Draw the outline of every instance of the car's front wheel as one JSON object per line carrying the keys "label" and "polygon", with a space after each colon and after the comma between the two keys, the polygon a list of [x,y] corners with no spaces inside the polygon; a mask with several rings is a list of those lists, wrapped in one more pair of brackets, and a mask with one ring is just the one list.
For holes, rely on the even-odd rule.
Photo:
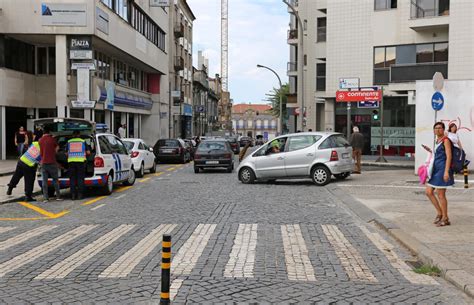
{"label": "car's front wheel", "polygon": [[122,184],[126,186],[131,186],[135,183],[136,177],[135,172],[133,168],[131,168],[129,172],[129,176],[127,180]]}
{"label": "car's front wheel", "polygon": [[313,181],[316,185],[321,186],[327,185],[330,181],[331,174],[329,170],[324,166],[317,166],[312,169],[311,173],[311,177]]}
{"label": "car's front wheel", "polygon": [[246,184],[250,184],[254,183],[255,179],[255,175],[253,171],[253,170],[248,167],[245,167],[241,169],[239,173],[239,179],[242,183]]}
{"label": "car's front wheel", "polygon": [[194,173],[198,174],[200,171],[199,167],[194,167]]}

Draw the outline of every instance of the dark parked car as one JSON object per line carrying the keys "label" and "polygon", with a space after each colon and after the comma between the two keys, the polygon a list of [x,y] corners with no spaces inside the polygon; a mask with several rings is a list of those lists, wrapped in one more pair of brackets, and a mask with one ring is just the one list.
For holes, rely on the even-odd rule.
{"label": "dark parked car", "polygon": [[254,146],[253,139],[250,137],[241,137],[239,141],[240,142],[240,146],[243,147],[249,143],[250,141],[250,147],[253,147]]}
{"label": "dark parked car", "polygon": [[194,169],[195,173],[199,173],[199,171],[208,168],[226,168],[227,172],[230,173],[234,170],[234,154],[228,141],[224,139],[218,139],[216,140],[207,140],[200,143],[195,153],[194,165]]}
{"label": "dark parked car", "polygon": [[181,139],[162,139],[157,141],[153,149],[157,162],[163,162],[168,161],[185,163],[191,160],[191,154],[187,147],[186,143]]}
{"label": "dark parked car", "polygon": [[240,144],[236,137],[227,137],[226,139],[229,143],[233,152],[236,154],[239,154],[240,152]]}
{"label": "dark parked car", "polygon": [[262,135],[257,135],[256,138],[255,145],[259,146],[264,144],[265,143]]}
{"label": "dark parked car", "polygon": [[194,155],[196,148],[193,142],[195,143],[194,141],[187,139],[184,140],[186,147],[186,149],[189,151],[191,159],[192,160],[194,159]]}

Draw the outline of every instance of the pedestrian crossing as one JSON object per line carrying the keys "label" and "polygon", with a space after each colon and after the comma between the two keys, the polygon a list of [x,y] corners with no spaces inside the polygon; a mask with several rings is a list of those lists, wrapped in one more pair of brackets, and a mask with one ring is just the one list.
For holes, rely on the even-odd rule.
{"label": "pedestrian crossing", "polygon": [[[124,224],[104,227],[94,224],[67,228],[57,225],[42,225],[22,233],[22,228],[8,227],[0,227],[0,279],[23,270],[36,269],[36,264],[40,265],[38,272],[31,274],[31,280],[56,280],[74,277],[81,270],[92,265],[96,261],[94,272],[88,271],[88,277],[91,273],[98,279],[131,278],[146,270],[143,266],[151,266],[153,270],[158,270],[161,256],[161,242],[163,234],[175,234],[173,238],[171,273],[174,280],[172,286],[176,293],[185,278],[209,264],[215,264],[216,259],[207,260],[206,253],[215,246],[223,226],[233,226],[229,224],[163,224],[145,227],[134,224]],[[368,253],[362,244],[354,240],[355,236],[371,246],[378,254],[379,259],[384,261],[398,278],[414,284],[427,285],[439,284],[431,277],[414,273],[411,269],[397,254],[393,245],[379,234],[372,232],[365,226],[347,228],[332,224],[313,225],[297,224],[269,225],[249,224],[247,223],[226,231],[224,246],[219,253],[219,260],[226,262],[219,267],[213,266],[212,276],[230,278],[244,278],[265,277],[265,265],[273,263],[284,267],[285,277],[291,281],[314,282],[327,279],[321,271],[319,256],[334,256],[332,263],[338,265],[349,281],[371,283],[387,281],[372,262],[374,254]],[[265,244],[265,234],[269,227],[276,237],[273,244]],[[283,253],[275,256],[276,262],[266,262],[260,258],[269,252]],[[43,264],[44,257],[54,257]],[[304,226],[312,226],[310,231]],[[354,228],[359,232],[353,232]]]}

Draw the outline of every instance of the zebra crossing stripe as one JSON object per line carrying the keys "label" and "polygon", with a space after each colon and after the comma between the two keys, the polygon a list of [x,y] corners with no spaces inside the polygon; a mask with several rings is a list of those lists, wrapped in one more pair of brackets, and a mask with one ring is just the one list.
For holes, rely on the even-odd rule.
{"label": "zebra crossing stripe", "polygon": [[316,281],[314,270],[308,255],[308,252],[299,224],[293,225],[281,225],[281,231],[285,255],[285,261],[289,280]]}
{"label": "zebra crossing stripe", "polygon": [[16,228],[17,227],[0,227],[0,234],[5,233],[12,230]]}
{"label": "zebra crossing stripe", "polygon": [[180,288],[181,287],[184,280],[182,279],[176,279],[171,283],[170,290],[170,300],[173,301],[177,294]]}
{"label": "zebra crossing stripe", "polygon": [[360,254],[352,245],[338,228],[336,225],[322,225],[323,231],[333,248],[348,276],[351,280],[355,280],[373,282],[379,282],[371,272],[369,268]]}
{"label": "zebra crossing stripe", "polygon": [[8,273],[21,267],[51,252],[71,241],[88,232],[97,226],[95,225],[82,225],[51,240],[26,252],[11,259],[1,264],[0,265],[0,277],[4,276]]}
{"label": "zebra crossing stripe", "polygon": [[156,228],[132,248],[114,262],[98,276],[101,278],[115,278],[126,277],[140,262],[144,258],[160,244],[162,240],[162,235],[171,233],[176,226],[175,224],[162,224]]}
{"label": "zebra crossing stripe", "polygon": [[172,274],[177,276],[182,275],[189,275],[195,266],[198,260],[205,248],[216,227],[216,224],[199,224],[192,234],[190,238],[186,241],[180,249],[177,254],[174,258],[171,265],[171,270]]}
{"label": "zebra crossing stripe", "polygon": [[440,284],[431,277],[427,275],[419,274],[415,273],[409,265],[408,265],[401,259],[399,257],[395,251],[395,247],[381,236],[379,233],[373,233],[369,231],[366,227],[360,226],[361,231],[368,237],[371,241],[385,256],[393,267],[401,274],[410,282],[414,284],[429,285],[438,285]]}
{"label": "zebra crossing stripe", "polygon": [[20,234],[4,241],[0,242],[0,251],[2,251],[10,248],[28,240],[32,238],[40,235],[53,229],[57,227],[57,226],[50,225],[46,225],[44,226],[38,227],[34,229]]}
{"label": "zebra crossing stripe", "polygon": [[224,277],[233,277],[237,278],[250,277],[254,276],[253,272],[254,268],[257,240],[257,224],[239,224],[238,230],[234,240],[234,244],[224,271]]}
{"label": "zebra crossing stripe", "polygon": [[39,275],[34,279],[47,279],[64,278],[74,270],[118,239],[123,235],[136,226],[134,225],[121,225],[83,248]]}

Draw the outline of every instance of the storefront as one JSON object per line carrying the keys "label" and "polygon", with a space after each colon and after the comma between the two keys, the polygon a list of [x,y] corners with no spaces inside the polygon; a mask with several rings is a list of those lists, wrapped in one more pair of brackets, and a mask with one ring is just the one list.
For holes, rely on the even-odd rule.
{"label": "storefront", "polygon": [[192,105],[188,104],[183,104],[183,111],[184,115],[182,117],[183,122],[182,123],[183,128],[182,133],[182,138],[191,138],[192,136],[192,122],[193,110]]}

